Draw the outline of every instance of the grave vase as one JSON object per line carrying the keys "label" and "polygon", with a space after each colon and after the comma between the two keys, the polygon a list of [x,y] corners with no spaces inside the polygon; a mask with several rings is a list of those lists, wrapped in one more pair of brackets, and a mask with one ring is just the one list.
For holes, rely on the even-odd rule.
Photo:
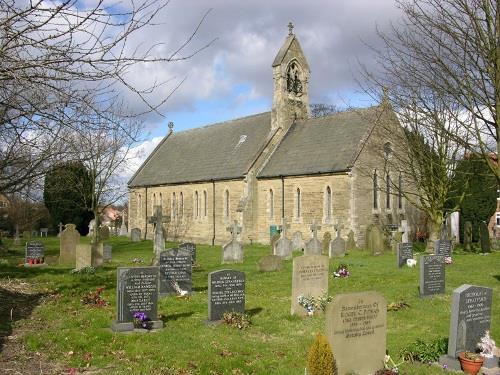
{"label": "grave vase", "polygon": [[465,357],[465,352],[461,352],[459,355],[459,359],[462,369],[466,374],[475,375],[477,374],[482,366],[484,359],[481,355],[478,359],[469,359]]}

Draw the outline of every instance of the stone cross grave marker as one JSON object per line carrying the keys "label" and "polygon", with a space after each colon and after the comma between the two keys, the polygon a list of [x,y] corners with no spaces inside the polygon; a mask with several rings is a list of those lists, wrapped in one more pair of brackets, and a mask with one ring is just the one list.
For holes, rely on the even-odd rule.
{"label": "stone cross grave marker", "polygon": [[92,249],[90,244],[78,244],[76,245],[75,258],[75,268],[77,269],[81,269],[83,268],[92,266]]}
{"label": "stone cross grave marker", "polygon": [[387,311],[385,298],[378,292],[362,292],[360,293],[342,294],[335,296],[332,302],[328,305],[326,315],[326,332],[331,347],[335,349],[335,357],[339,374],[353,373],[358,374],[373,374],[383,366],[384,357],[386,353],[386,330],[387,324],[386,320]]}
{"label": "stone cross grave marker", "polygon": [[[192,289],[192,265],[191,252],[186,249],[173,248],[161,252],[159,257],[160,275],[160,297],[163,297],[169,294],[183,293],[184,294],[191,293]],[[181,291],[176,290],[175,282],[180,290]]]}
{"label": "stone cross grave marker", "polygon": [[281,232],[280,237],[275,243],[273,249],[273,254],[281,257],[285,259],[292,259],[292,244],[290,240],[286,236],[287,229],[291,226],[286,223],[286,219],[282,218]]}
{"label": "stone cross grave marker", "polygon": [[131,231],[131,241],[133,242],[137,242],[141,241],[141,229],[139,228],[133,228]]}
{"label": "stone cross grave marker", "polygon": [[106,262],[110,262],[112,259],[112,246],[108,244],[104,244],[103,249],[103,261]]}
{"label": "stone cross grave marker", "polygon": [[126,224],[126,213],[124,209],[122,212],[122,221],[119,234],[121,236],[127,236],[128,232]]}
{"label": "stone cross grave marker", "polygon": [[76,258],[76,245],[78,244],[80,239],[80,235],[76,228],[75,224],[66,224],[65,228],[60,237],[60,251],[59,262],[62,264],[75,264]]}
{"label": "stone cross grave marker", "polygon": [[179,249],[183,249],[188,251],[191,253],[192,263],[194,264],[196,261],[196,244],[188,242],[189,243],[183,243],[178,246]]}
{"label": "stone cross grave marker", "polygon": [[452,253],[452,243],[450,240],[444,239],[440,239],[434,242],[434,251],[435,255],[439,255],[447,257],[451,257]]}
{"label": "stone cross grave marker", "polygon": [[292,238],[292,249],[295,250],[302,250],[304,247],[304,243],[302,235],[303,234],[299,231],[297,231],[293,233]]}
{"label": "stone cross grave marker", "polygon": [[406,264],[407,259],[413,259],[413,243],[411,242],[402,242],[404,243],[399,243],[397,246],[397,267],[401,267]]}
{"label": "stone cross grave marker", "polygon": [[343,229],[343,226],[339,223],[337,223],[334,227],[337,233],[337,234],[336,238],[330,241],[329,248],[329,257],[331,258],[340,257],[344,257],[346,252],[346,242],[341,236],[341,229]]}
{"label": "stone cross grave marker", "polygon": [[235,220],[231,226],[225,229],[231,233],[231,239],[228,243],[223,246],[222,257],[222,264],[229,263],[243,263],[243,248],[241,243],[236,239],[241,232],[242,228],[239,226],[237,221]]}
{"label": "stone cross grave marker", "polygon": [[317,231],[321,229],[321,225],[317,224],[316,220],[313,220],[313,222],[310,227],[312,233],[312,237],[305,245],[304,255],[321,255],[322,251],[322,247],[321,240],[320,242],[317,237],[319,232]]}
{"label": "stone cross grave marker", "polygon": [[163,328],[163,322],[158,319],[157,305],[159,293],[159,288],[160,278],[159,267],[117,267],[117,319],[112,324],[112,331],[129,331],[134,329],[133,318],[134,313],[139,312],[145,313],[152,321],[152,329]]}
{"label": "stone cross grave marker", "polygon": [[445,269],[444,256],[432,255],[422,255],[420,258],[420,297],[430,296],[434,294],[443,294],[445,291]]}
{"label": "stone cross grave marker", "polygon": [[25,262],[26,264],[30,264],[30,260],[31,260],[31,264],[43,264],[44,262],[44,246],[41,242],[37,241],[30,241],[26,243],[25,256]]}
{"label": "stone cross grave marker", "polygon": [[61,237],[60,236],[63,230],[63,225],[61,221],[59,224],[59,231],[57,237]]}
{"label": "stone cross grave marker", "polygon": [[222,319],[224,312],[235,312],[244,313],[245,307],[245,273],[240,271],[225,269],[209,273],[208,278],[208,321],[217,321]]}
{"label": "stone cross grave marker", "polygon": [[258,260],[257,265],[257,270],[260,272],[269,272],[278,271],[282,269],[283,267],[283,258],[279,256],[275,255],[266,255]]}
{"label": "stone cross grave marker", "polygon": [[328,291],[328,283],[329,261],[328,256],[320,255],[304,255],[293,259],[292,284],[291,315],[307,316],[307,312],[303,307],[298,304],[298,296],[311,297],[317,297],[321,296]]}
{"label": "stone cross grave marker", "polygon": [[163,217],[162,208],[161,206],[155,206],[155,215],[150,217],[149,218],[148,223],[154,225],[154,242],[153,240],[154,248],[154,253],[156,257],[161,252],[165,250],[165,241],[163,233],[163,224],[168,222],[168,218]]}
{"label": "stone cross grave marker", "polygon": [[398,227],[398,231],[402,233],[402,242],[409,242],[410,234],[410,228],[408,225],[407,220],[401,220],[401,223],[399,229]]}

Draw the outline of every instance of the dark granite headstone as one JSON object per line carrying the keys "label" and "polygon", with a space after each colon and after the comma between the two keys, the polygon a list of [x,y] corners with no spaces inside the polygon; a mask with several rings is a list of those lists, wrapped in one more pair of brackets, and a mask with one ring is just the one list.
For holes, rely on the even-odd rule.
{"label": "dark granite headstone", "polygon": [[160,275],[160,296],[162,297],[167,295],[176,293],[173,283],[177,282],[180,289],[189,293],[192,291],[192,263],[191,252],[186,249],[173,248],[161,252],[159,257]]}
{"label": "dark granite headstone", "polygon": [[184,249],[190,251],[192,258],[192,262],[195,263],[196,261],[196,245],[193,243],[181,243],[178,248],[180,249]]}
{"label": "dark granite headstone", "polygon": [[409,259],[413,259],[413,243],[411,242],[406,242],[402,243],[399,243],[397,249],[397,263],[398,267],[401,267],[406,264],[406,260]]}
{"label": "dark granite headstone", "polygon": [[239,271],[224,269],[226,270],[215,271],[210,273],[208,279],[208,321],[214,321],[221,320],[224,312],[237,312],[244,313],[245,305],[245,273]]}
{"label": "dark granite headstone", "polygon": [[444,256],[432,255],[423,255],[420,259],[420,296],[423,297],[435,294],[443,294],[445,291],[445,269]]}
{"label": "dark granite headstone", "polygon": [[117,270],[117,319],[112,325],[113,331],[128,331],[134,329],[133,320],[133,314],[137,312],[144,312],[153,322],[153,328],[162,328],[163,322],[158,320],[157,305],[159,293],[160,276],[159,267],[135,267],[131,268],[125,267],[119,267]]}
{"label": "dark granite headstone", "polygon": [[44,256],[44,246],[41,242],[35,241],[30,241],[26,243],[26,251],[25,262],[28,263],[30,259],[35,260],[39,260],[41,261]]}
{"label": "dark granite headstone", "polygon": [[434,246],[434,251],[436,255],[439,255],[447,257],[451,257],[452,247],[452,242],[448,240],[442,239],[435,241]]}

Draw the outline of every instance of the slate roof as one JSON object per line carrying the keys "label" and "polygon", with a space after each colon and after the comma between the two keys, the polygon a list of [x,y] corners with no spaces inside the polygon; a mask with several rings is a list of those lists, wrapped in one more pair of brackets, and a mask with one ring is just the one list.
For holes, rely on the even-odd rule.
{"label": "slate roof", "polygon": [[373,125],[381,112],[378,107],[368,108],[343,112],[320,118],[315,118],[296,122],[290,129],[267,163],[256,177],[264,178],[284,176],[308,175],[318,173],[326,173],[346,171],[352,167],[360,151],[364,141],[368,136]]}
{"label": "slate roof", "polygon": [[129,182],[129,187],[135,187],[177,183],[181,183],[240,178],[246,174],[253,161],[267,142],[271,129],[271,112],[259,114],[195,129],[181,132],[175,132],[165,137],[139,169]]}

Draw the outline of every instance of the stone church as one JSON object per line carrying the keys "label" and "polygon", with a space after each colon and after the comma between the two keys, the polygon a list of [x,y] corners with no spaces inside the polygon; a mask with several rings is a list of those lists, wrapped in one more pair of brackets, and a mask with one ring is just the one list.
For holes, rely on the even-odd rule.
{"label": "stone church", "polygon": [[240,239],[244,243],[270,243],[270,229],[281,224],[284,217],[289,225],[287,233],[301,232],[305,241],[311,237],[311,225],[314,221],[321,226],[318,237],[329,231],[335,237],[335,227],[340,224],[342,238],[352,229],[358,246],[364,246],[366,229],[372,224],[381,226],[389,224],[396,226],[407,217],[407,204],[401,195],[392,186],[402,186],[401,177],[383,169],[383,156],[390,154],[392,145],[378,130],[380,123],[399,125],[389,105],[384,102],[377,106],[338,113],[319,118],[311,118],[309,106],[309,88],[310,68],[297,37],[290,26],[289,34],[272,64],[274,86],[272,111],[185,131],[175,133],[172,128],[129,181],[129,229],[140,228],[142,237],[151,238],[153,233],[152,217],[157,206],[161,207],[167,239],[210,244],[226,243],[230,237],[227,227],[236,219],[241,227]]}

